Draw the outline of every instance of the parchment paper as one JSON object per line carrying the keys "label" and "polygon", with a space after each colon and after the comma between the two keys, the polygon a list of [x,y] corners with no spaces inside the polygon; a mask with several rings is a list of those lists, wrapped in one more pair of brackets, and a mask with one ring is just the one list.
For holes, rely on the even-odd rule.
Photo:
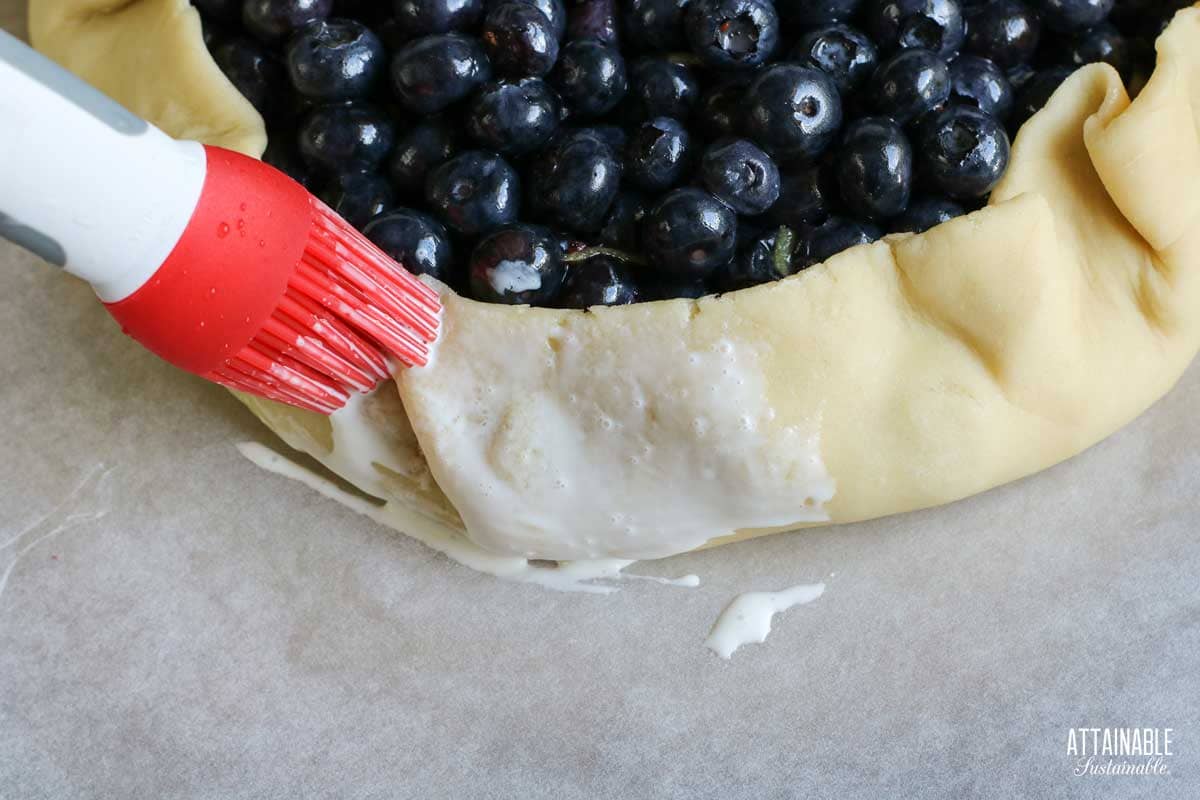
{"label": "parchment paper", "polygon": [[[562,594],[479,575],[243,459],[233,444],[250,439],[283,448],[225,392],[162,364],[122,336],[85,286],[0,243],[0,420],[0,797],[7,798],[573,798],[1200,797],[1200,470],[1200,366],[1194,366],[1175,391],[1127,429],[1065,465],[949,507],[853,526],[785,535],[634,567],[646,575],[700,574],[697,590],[630,581],[614,596]],[[1173,727],[1169,776],[1075,776],[1066,746],[1069,727]],[[714,617],[737,592],[818,581],[829,586],[820,600],[778,616],[767,644],[746,646],[726,664],[701,646]],[[0,4],[10,23],[17,3]]]}

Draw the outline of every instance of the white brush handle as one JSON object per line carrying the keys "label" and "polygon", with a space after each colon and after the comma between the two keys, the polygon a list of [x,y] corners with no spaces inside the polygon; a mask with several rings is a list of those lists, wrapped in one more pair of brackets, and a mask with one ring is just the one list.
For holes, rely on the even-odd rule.
{"label": "white brush handle", "polygon": [[104,302],[120,301],[140,288],[164,262],[185,229],[198,202],[206,174],[206,155],[199,143],[175,141],[67,71],[0,30],[0,235],[90,282]]}

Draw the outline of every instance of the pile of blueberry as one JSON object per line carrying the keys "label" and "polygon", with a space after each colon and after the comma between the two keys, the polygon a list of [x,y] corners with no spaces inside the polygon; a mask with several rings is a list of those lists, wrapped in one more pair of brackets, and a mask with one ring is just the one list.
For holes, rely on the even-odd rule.
{"label": "pile of blueberry", "polygon": [[1108,61],[1134,86],[1152,65],[1152,42],[1181,0],[193,0],[204,17],[206,42],[219,66],[268,121],[268,161],[304,183],[408,269],[440,278],[467,296],[491,302],[580,308],[733,290],[782,277],[888,232],[921,231],[980,205],[1007,168],[1011,136],[1074,68],[1093,61]]}

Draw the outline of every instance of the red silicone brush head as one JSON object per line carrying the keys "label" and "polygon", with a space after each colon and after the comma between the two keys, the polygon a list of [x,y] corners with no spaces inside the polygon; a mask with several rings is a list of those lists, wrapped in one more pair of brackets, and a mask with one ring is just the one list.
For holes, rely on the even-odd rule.
{"label": "red silicone brush head", "polygon": [[127,333],[171,363],[228,387],[322,413],[331,413],[343,406],[353,391],[367,392],[389,376],[387,355],[408,366],[423,366],[428,360],[428,347],[437,337],[441,305],[437,293],[407,272],[297,183],[268,165],[230,151],[208,147],[208,172],[196,211],[172,253],[150,280],[131,296],[107,307]]}

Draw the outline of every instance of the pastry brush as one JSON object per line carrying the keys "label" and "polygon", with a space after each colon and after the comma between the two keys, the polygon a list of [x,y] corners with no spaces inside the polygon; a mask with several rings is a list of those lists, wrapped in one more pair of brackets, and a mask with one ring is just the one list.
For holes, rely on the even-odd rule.
{"label": "pastry brush", "polygon": [[407,272],[295,181],[267,164],[226,149],[173,139],[9,35],[0,30],[0,235],[89,282],[124,332],[173,365],[228,387],[322,413],[335,412],[355,391],[366,392],[389,376],[388,355],[407,366],[424,365],[438,330],[441,307],[437,293]]}

